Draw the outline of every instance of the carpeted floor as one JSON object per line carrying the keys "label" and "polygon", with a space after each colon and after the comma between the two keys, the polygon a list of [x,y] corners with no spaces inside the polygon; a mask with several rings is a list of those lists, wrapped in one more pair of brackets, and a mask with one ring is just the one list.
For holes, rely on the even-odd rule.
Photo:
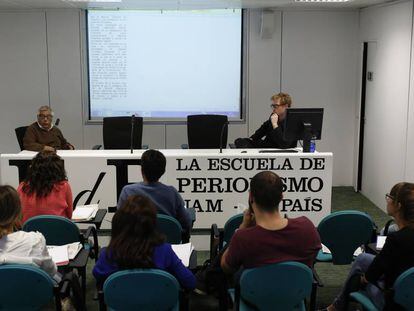
{"label": "carpeted floor", "polygon": [[[332,194],[332,211],[336,211],[353,209],[369,213],[379,228],[383,227],[385,223],[389,218],[384,212],[359,193],[355,193],[352,187],[334,187]],[[336,266],[326,263],[318,263],[315,267],[324,285],[324,287],[318,289],[317,302],[317,308],[325,307],[330,304],[335,296],[339,291],[345,279],[350,267],[349,265],[343,266]],[[217,310],[217,302],[214,298],[207,296],[192,295],[190,299],[190,309],[200,311]],[[94,262],[92,259],[88,264],[87,293],[87,310],[98,310],[98,302],[92,299],[95,293],[95,282],[91,272]],[[202,264],[208,257],[208,251],[197,253],[198,264]]]}

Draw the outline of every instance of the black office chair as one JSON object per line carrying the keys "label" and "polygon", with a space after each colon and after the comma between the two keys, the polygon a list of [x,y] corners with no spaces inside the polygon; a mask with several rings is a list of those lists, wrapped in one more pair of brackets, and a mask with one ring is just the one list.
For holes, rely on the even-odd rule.
{"label": "black office chair", "polygon": [[15,128],[15,131],[18,143],[22,152],[24,150],[23,139],[25,134],[28,127],[29,126],[23,126]]}
{"label": "black office chair", "polygon": [[[130,149],[131,145],[131,134],[132,118],[128,116],[121,117],[107,117],[103,118],[103,145],[104,149]],[[142,149],[143,117],[135,117],[134,120],[133,143],[133,149]],[[93,149],[100,149],[101,145],[93,146]]]}
{"label": "black office chair", "polygon": [[216,149],[220,148],[220,141],[222,138],[221,144],[223,148],[226,148],[227,143],[228,129],[228,119],[226,115],[191,115],[187,116],[187,125],[188,145],[184,144],[182,146],[183,149]]}

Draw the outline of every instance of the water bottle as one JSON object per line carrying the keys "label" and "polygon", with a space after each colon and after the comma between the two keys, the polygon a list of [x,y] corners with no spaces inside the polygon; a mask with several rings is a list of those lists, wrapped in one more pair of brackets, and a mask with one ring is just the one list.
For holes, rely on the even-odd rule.
{"label": "water bottle", "polygon": [[316,148],[315,140],[313,137],[310,142],[310,153],[314,153]]}

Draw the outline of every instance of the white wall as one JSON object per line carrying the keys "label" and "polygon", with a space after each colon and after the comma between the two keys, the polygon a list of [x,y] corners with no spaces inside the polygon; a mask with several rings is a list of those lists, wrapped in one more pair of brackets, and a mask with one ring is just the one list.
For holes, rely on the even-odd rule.
{"label": "white wall", "polygon": [[333,173],[335,185],[350,185],[354,173],[349,168],[353,166],[355,119],[356,84],[358,51],[357,46],[358,16],[356,12],[294,12],[284,12],[283,16],[282,63],[282,89],[293,95],[294,105],[300,107],[324,107],[324,113],[322,137],[321,142],[317,142],[317,150],[324,151],[332,151],[334,155],[334,166]]}
{"label": "white wall", "polygon": [[[269,115],[270,96],[281,90],[291,93],[296,107],[325,107],[325,112],[323,140],[316,145],[320,151],[334,151],[334,185],[351,185],[353,178],[351,170],[354,144],[355,114],[355,100],[356,86],[354,82],[357,63],[357,11],[295,12],[274,11],[276,29],[271,39],[260,38],[260,10],[251,10],[248,17],[248,59],[247,122],[242,124],[231,124],[229,132],[229,142],[238,137],[250,135]],[[12,129],[33,119],[37,107],[49,102],[59,118],[66,138],[80,148],[88,148],[102,142],[101,125],[84,125],[82,110],[82,75],[81,38],[83,13],[77,10],[53,11],[24,13],[18,12],[0,13],[0,65],[10,57],[15,57],[22,66],[16,67],[7,62],[8,71],[0,70],[1,106],[13,112],[13,118],[4,113],[0,114],[0,129],[4,134],[0,138],[0,152],[15,152],[19,150]],[[155,148],[177,148],[186,141],[186,125],[144,125],[143,143]],[[19,50],[30,52],[28,58]],[[8,85],[19,85],[18,90]]]}
{"label": "white wall", "polygon": [[47,67],[47,51],[45,27],[45,13],[33,13],[29,12],[13,13],[2,13],[0,15],[0,105],[1,109],[0,120],[0,152],[14,152],[19,150],[14,131],[14,127],[25,125],[29,122],[34,121],[36,107],[49,104],[49,97]]}
{"label": "white wall", "polygon": [[[360,43],[367,41],[373,41],[377,43],[376,54],[373,67],[375,85],[372,96],[373,101],[371,110],[366,116],[366,122],[375,122],[373,133],[367,133],[369,140],[367,152],[375,155],[368,159],[364,159],[364,177],[362,183],[362,193],[377,205],[385,209],[384,194],[388,192],[394,184],[407,178],[413,178],[412,163],[413,148],[407,139],[413,140],[414,127],[408,123],[408,119],[412,120],[412,99],[410,112],[408,103],[410,82],[410,75],[412,24],[412,1],[405,1],[394,4],[369,8],[361,10],[360,19]],[[406,132],[409,125],[410,131]]]}

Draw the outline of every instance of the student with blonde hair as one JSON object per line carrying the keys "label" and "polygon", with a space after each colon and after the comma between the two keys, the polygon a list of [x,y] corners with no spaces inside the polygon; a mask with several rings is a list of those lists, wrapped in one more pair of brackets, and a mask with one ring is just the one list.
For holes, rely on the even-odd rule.
{"label": "student with blonde hair", "polygon": [[298,141],[288,141],[283,138],[283,123],[286,115],[286,111],[292,104],[292,100],[289,94],[280,92],[270,97],[272,112],[268,120],[263,123],[260,128],[256,130],[254,134],[248,138],[239,138],[234,141],[237,148],[279,148],[283,149],[296,147]]}

